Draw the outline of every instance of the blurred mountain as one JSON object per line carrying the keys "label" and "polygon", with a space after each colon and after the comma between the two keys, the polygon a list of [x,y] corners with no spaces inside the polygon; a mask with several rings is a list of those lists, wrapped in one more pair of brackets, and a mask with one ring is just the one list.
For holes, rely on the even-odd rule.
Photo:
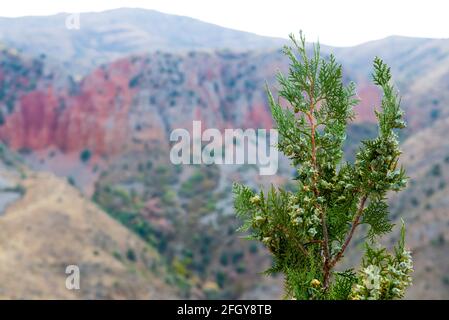
{"label": "blurred mountain", "polygon": [[414,132],[433,123],[439,118],[449,117],[448,103],[449,99],[449,39],[428,39],[393,36],[381,40],[369,42],[358,46],[347,48],[333,48],[334,52],[341,63],[352,71],[353,79],[359,83],[368,80],[372,71],[370,62],[375,56],[379,56],[391,67],[393,76],[403,98],[403,105],[405,109],[410,131]]}
{"label": "blurred mountain", "polygon": [[[135,54],[155,53],[156,51],[184,55],[191,51],[210,52],[228,50],[232,53],[243,53],[249,51],[256,51],[260,54],[266,53],[273,58],[271,52],[278,50],[287,43],[285,39],[264,37],[249,33],[225,28],[186,17],[167,14],[151,10],[124,8],[95,13],[80,13],[80,29],[67,29],[66,24],[67,12],[51,16],[33,16],[17,18],[0,18],[0,42],[8,48],[14,48],[23,54],[45,61],[45,66],[66,71],[77,81],[100,65],[110,63],[115,60]],[[449,116],[449,112],[443,105],[448,98],[449,39],[430,39],[393,36],[387,38],[362,44],[354,47],[333,48],[323,45],[321,50],[327,54],[334,53],[345,68],[348,79],[355,80],[359,86],[359,93],[362,98],[359,119],[369,122],[374,120],[371,101],[379,100],[379,94],[376,88],[370,84],[371,62],[375,56],[381,56],[391,67],[407,108],[407,116],[411,131],[424,127],[439,117]]]}
{"label": "blurred mountain", "polygon": [[446,135],[449,127],[449,117],[437,121],[431,126],[409,137],[402,145],[403,155],[402,163],[410,176],[410,182],[406,190],[396,195],[391,196],[391,209],[399,224],[399,216],[403,215],[407,218],[408,234],[408,244],[412,247],[415,267],[415,284],[410,290],[408,296],[415,299],[421,298],[430,299],[446,299],[449,295],[449,258],[447,254],[449,247],[449,162],[449,142]]}
{"label": "blurred mountain", "polygon": [[83,74],[95,66],[134,53],[153,52],[158,50],[172,52],[196,50],[203,50],[228,49],[242,51],[258,49],[277,48],[286,43],[284,39],[264,37],[249,33],[226,28],[187,17],[167,14],[151,10],[124,8],[96,13],[80,13],[79,29],[66,29],[66,18],[71,14],[63,13],[51,16],[35,16],[16,18],[0,18],[0,42],[34,56],[45,55],[51,60],[59,62],[76,74]]}

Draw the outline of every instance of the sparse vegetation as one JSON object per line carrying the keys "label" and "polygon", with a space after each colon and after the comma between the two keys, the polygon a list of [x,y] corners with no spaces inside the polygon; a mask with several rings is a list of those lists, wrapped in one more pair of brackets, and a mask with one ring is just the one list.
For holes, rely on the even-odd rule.
{"label": "sparse vegetation", "polygon": [[80,154],[80,160],[85,163],[89,161],[91,157],[91,155],[92,155],[90,150],[88,149],[84,149]]}
{"label": "sparse vegetation", "polygon": [[134,250],[131,248],[129,248],[126,253],[126,256],[129,261],[135,262],[137,259],[137,257]]}

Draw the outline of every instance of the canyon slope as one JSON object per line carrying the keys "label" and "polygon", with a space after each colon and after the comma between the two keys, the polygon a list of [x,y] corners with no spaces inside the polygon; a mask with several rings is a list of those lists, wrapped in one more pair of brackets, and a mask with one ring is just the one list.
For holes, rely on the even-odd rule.
{"label": "canyon slope", "polygon": [[[177,290],[166,282],[168,275],[164,261],[154,249],[105,213],[65,180],[57,177],[50,173],[35,173],[24,166],[19,157],[8,151],[4,146],[0,144],[0,248],[0,299],[172,299],[177,297]],[[80,271],[80,290],[69,290],[66,286],[66,268],[70,265],[77,265]]]}

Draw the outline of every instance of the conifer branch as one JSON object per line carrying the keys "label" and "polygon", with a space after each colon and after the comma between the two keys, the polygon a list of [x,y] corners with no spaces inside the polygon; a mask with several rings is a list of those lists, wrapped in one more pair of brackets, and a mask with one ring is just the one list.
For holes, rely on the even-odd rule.
{"label": "conifer branch", "polygon": [[[266,194],[262,191],[257,195],[250,188],[236,184],[234,188],[236,213],[245,220],[241,230],[250,231],[252,239],[260,240],[272,253],[274,264],[267,272],[282,272],[285,276],[287,294],[297,299],[387,299],[402,298],[411,281],[412,264],[410,252],[405,249],[403,226],[400,242],[393,255],[382,249],[371,248],[366,241],[367,250],[362,262],[362,268],[356,272],[351,269],[345,272],[335,272],[334,268],[347,251],[358,226],[362,224],[368,225],[367,238],[372,241],[391,230],[393,225],[389,222],[386,195],[388,191],[398,191],[405,187],[406,179],[404,168],[396,169],[400,153],[396,130],[405,127],[399,98],[390,82],[391,78],[390,70],[380,58],[375,57],[373,80],[384,92],[380,110],[375,112],[379,125],[378,137],[363,142],[354,163],[343,162],[343,144],[345,140],[347,123],[355,117],[352,108],[358,103],[354,83],[344,86],[342,78],[342,68],[331,54],[328,60],[320,58],[319,46],[314,46],[313,56],[308,58],[305,40],[301,33],[299,42],[291,34],[291,39],[299,55],[295,55],[292,48],[285,47],[284,52],[291,61],[288,76],[278,75],[280,85],[279,96],[289,103],[287,108],[282,107],[267,89],[269,102],[280,137],[278,149],[290,159],[297,172],[296,180],[299,187],[295,193],[272,187]],[[374,275],[379,278],[376,286],[368,285]]]}
{"label": "conifer branch", "polygon": [[281,225],[277,225],[275,228],[289,236],[290,239],[293,239],[295,242],[299,250],[306,256],[308,255],[308,252],[302,243],[298,241],[298,239],[293,235],[292,235],[288,229]]}
{"label": "conifer branch", "polygon": [[347,235],[343,245],[339,252],[337,254],[331,262],[330,264],[330,268],[333,268],[336,264],[343,256],[343,255],[351,240],[354,234],[355,230],[360,223],[360,219],[363,213],[368,196],[364,195],[361,199],[358,209],[355,215],[350,229]]}

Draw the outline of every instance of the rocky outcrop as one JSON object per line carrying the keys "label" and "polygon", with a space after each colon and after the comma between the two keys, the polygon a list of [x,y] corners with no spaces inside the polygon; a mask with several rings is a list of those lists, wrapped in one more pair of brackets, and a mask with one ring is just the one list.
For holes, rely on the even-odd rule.
{"label": "rocky outcrop", "polygon": [[[168,146],[169,132],[175,128],[191,129],[192,120],[202,120],[204,129],[210,127],[221,129],[230,128],[271,128],[273,124],[264,89],[265,83],[274,89],[274,76],[277,69],[286,70],[287,64],[278,52],[254,53],[232,53],[221,51],[213,53],[193,53],[182,55],[159,53],[129,57],[97,68],[92,73],[78,81],[60,71],[54,72],[47,70],[42,59],[32,60],[23,59],[16,54],[4,53],[1,60],[0,75],[4,94],[0,96],[0,109],[2,113],[0,131],[0,139],[15,150],[25,149],[38,150],[55,147],[64,152],[80,152],[85,149],[101,156],[113,155],[138,145],[151,145]],[[379,92],[373,86],[367,85],[359,89],[361,104],[358,109],[360,121],[374,121],[374,116],[370,104],[379,98]]]}

